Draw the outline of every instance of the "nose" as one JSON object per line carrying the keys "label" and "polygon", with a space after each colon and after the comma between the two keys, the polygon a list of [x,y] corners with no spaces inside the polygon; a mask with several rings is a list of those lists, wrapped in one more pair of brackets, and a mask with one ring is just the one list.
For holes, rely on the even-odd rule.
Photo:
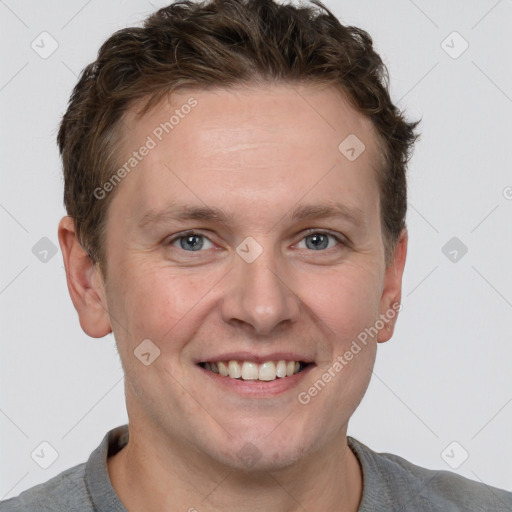
{"label": "nose", "polygon": [[222,302],[222,317],[224,321],[233,325],[241,326],[251,330],[253,334],[262,335],[268,335],[287,324],[295,323],[300,315],[300,299],[293,290],[293,285],[290,281],[289,274],[284,271],[283,265],[277,267],[276,258],[272,255],[270,250],[265,250],[253,263],[248,263],[235,254],[234,267],[228,275],[228,282]]}

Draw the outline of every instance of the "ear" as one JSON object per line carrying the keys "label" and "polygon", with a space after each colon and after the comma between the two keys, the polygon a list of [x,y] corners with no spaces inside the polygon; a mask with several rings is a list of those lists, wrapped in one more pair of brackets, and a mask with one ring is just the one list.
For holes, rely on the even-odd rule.
{"label": "ear", "polygon": [[407,229],[403,228],[395,247],[393,258],[391,262],[386,269],[383,286],[383,290],[380,302],[380,317],[384,324],[383,328],[379,330],[377,341],[380,343],[388,341],[392,336],[400,308],[402,284],[402,278],[406,260],[408,239]]}
{"label": "ear", "polygon": [[112,332],[107,307],[104,283],[98,265],[93,264],[88,254],[81,245],[76,235],[75,225],[72,217],[66,216],[61,219],[58,229],[58,237],[64,262],[68,289],[74,306],[78,313],[80,324],[84,332],[91,337],[100,338]]}

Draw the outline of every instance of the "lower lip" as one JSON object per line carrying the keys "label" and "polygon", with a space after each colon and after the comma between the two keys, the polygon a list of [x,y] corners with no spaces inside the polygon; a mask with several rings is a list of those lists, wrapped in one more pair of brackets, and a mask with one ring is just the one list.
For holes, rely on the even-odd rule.
{"label": "lower lip", "polygon": [[272,381],[249,380],[235,379],[230,377],[226,377],[198,366],[199,369],[214,382],[225,387],[230,390],[244,396],[267,397],[275,396],[290,390],[298,385],[314,367],[316,365],[310,364],[300,372],[289,377],[277,378]]}

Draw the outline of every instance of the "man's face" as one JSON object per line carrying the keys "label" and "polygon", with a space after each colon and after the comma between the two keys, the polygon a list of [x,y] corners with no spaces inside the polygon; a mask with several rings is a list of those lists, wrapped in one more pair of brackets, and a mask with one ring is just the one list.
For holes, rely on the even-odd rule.
{"label": "man's face", "polygon": [[[347,102],[332,88],[270,86],[250,89],[179,92],[137,121],[131,111],[124,120],[127,131],[120,155],[123,163],[150,138],[156,143],[118,186],[109,210],[106,231],[107,278],[106,293],[109,314],[126,376],[127,407],[132,427],[168,447],[237,467],[278,468],[328,449],[346,431],[347,423],[367,389],[375,358],[377,337],[370,338],[340,370],[334,363],[350,349],[354,340],[390,309],[402,269],[385,268],[376,171],[378,151],[371,123],[349,107]],[[220,375],[204,364],[237,361],[248,380]],[[157,128],[192,97],[197,101],[167,133]],[[308,363],[298,374],[273,379],[273,372],[284,367],[279,361]],[[351,149],[337,146],[352,133],[367,147],[354,161]],[[323,386],[317,385],[317,393],[308,391],[330,369],[331,380]],[[133,353],[146,340],[143,362]],[[323,207],[334,207],[339,214],[321,216]],[[231,363],[232,375],[236,377],[237,363]],[[256,374],[272,380],[251,380]]]}

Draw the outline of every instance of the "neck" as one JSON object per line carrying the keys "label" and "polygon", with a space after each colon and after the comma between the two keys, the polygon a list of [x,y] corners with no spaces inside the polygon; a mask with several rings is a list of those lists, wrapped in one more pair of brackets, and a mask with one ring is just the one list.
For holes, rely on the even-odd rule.
{"label": "neck", "polygon": [[359,462],[348,446],[346,436],[346,426],[339,434],[335,442],[285,468],[274,471],[241,471],[222,465],[182,444],[170,443],[168,438],[130,425],[129,443],[119,452],[106,460],[113,487],[128,511],[143,510],[150,512],[163,510],[170,511],[211,512],[221,510],[228,512],[262,512],[277,511],[296,512],[305,510],[347,512],[357,512],[362,494],[362,474]]}

